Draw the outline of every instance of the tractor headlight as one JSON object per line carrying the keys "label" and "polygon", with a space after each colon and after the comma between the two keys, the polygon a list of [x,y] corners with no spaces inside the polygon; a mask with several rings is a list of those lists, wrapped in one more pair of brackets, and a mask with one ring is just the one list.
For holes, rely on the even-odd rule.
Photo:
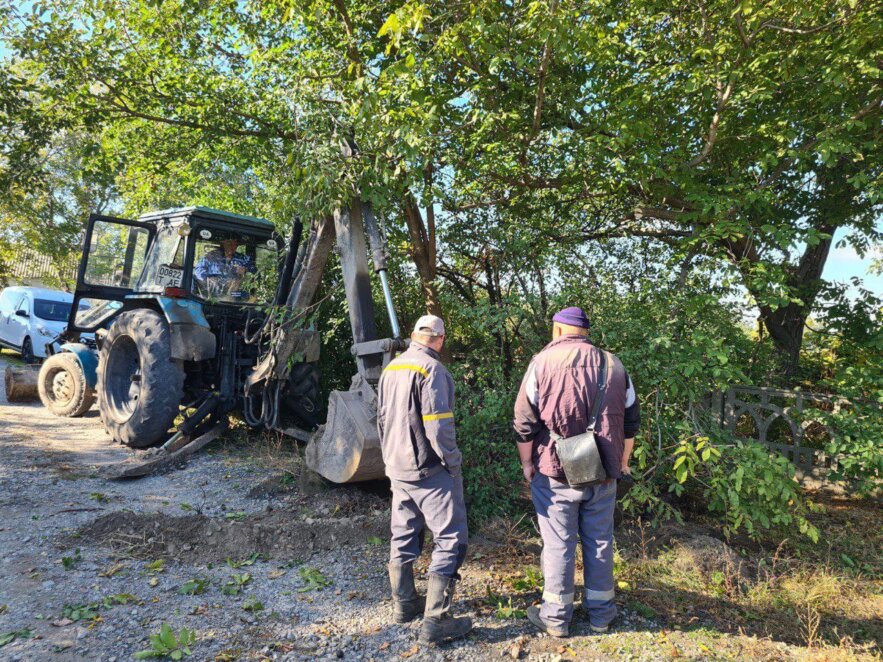
{"label": "tractor headlight", "polygon": [[189,236],[191,231],[191,227],[187,221],[185,221],[178,227],[177,231],[178,235],[184,237]]}

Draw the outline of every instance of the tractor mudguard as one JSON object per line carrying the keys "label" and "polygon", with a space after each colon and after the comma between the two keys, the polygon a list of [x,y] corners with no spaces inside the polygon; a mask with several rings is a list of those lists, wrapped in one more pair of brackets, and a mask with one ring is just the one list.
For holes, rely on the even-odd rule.
{"label": "tractor mudguard", "polygon": [[89,388],[94,389],[97,383],[97,373],[98,355],[96,351],[81,343],[66,343],[60,346],[60,351],[72,353],[77,359],[85,378],[86,383]]}
{"label": "tractor mudguard", "polygon": [[156,296],[155,300],[169,323],[171,334],[171,358],[180,360],[193,361],[213,359],[216,353],[216,336],[211,330],[200,303],[186,299],[181,299],[162,296]]}

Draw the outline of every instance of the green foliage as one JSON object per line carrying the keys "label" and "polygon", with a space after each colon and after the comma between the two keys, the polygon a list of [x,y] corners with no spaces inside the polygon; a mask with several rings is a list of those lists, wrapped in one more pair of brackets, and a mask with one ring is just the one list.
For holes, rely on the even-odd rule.
{"label": "green foliage", "polygon": [[33,629],[27,628],[21,629],[0,634],[0,648],[12,642],[16,639],[27,639],[33,637]]}
{"label": "green foliage", "polygon": [[191,652],[189,647],[196,639],[195,632],[184,627],[176,634],[172,628],[167,623],[163,623],[158,634],[149,635],[150,648],[135,653],[134,659],[160,658],[167,657],[173,660],[180,660],[185,656],[190,656]]}
{"label": "green foliage", "polygon": [[515,591],[533,591],[541,589],[543,585],[543,579],[541,570],[534,566],[527,566],[524,571],[523,576],[517,577],[511,580],[510,584]]}
{"label": "green foliage", "polygon": [[506,600],[501,596],[496,594],[491,591],[490,587],[488,587],[485,601],[491,606],[495,608],[494,616],[499,619],[503,620],[508,619],[521,619],[526,618],[526,610],[513,606],[511,594]]}
{"label": "green foliage", "polygon": [[252,578],[249,573],[234,574],[231,575],[231,579],[227,581],[221,589],[223,594],[233,596],[238,595],[251,580]]}
{"label": "green foliage", "polygon": [[225,560],[228,567],[235,569],[246,566],[251,566],[256,562],[260,555],[256,552],[249,557],[239,560],[235,560],[229,557]]}
{"label": "green foliage", "polygon": [[263,603],[255,599],[252,599],[245,602],[243,606],[243,610],[255,613],[264,610],[264,606]]}
{"label": "green foliage", "polygon": [[182,595],[198,595],[204,592],[209,584],[209,580],[202,578],[195,578],[186,582],[179,587],[177,592]]}
{"label": "green foliage", "polygon": [[93,603],[89,604],[65,605],[62,611],[63,618],[70,619],[71,621],[92,620],[96,618],[101,605],[100,603]]}
{"label": "green foliage", "polygon": [[514,394],[511,389],[501,388],[500,383],[506,383],[499,369],[489,371],[482,379],[473,373],[469,377],[478,378],[477,382],[465,381],[464,377],[474,366],[454,365],[455,380],[461,385],[457,392],[455,416],[459,446],[464,455],[464,483],[470,518],[477,522],[513,513],[519,498],[518,487],[523,481],[516,451],[514,434],[511,429]]}
{"label": "green foliage", "polygon": [[305,585],[297,589],[298,593],[320,590],[331,585],[332,581],[325,576],[322,572],[317,569],[304,566],[300,566],[299,571],[300,577],[305,583]]}
{"label": "green foliage", "polygon": [[[679,516],[684,499],[694,499],[723,514],[730,532],[792,525],[812,536],[787,464],[751,445],[719,435],[701,406],[710,393],[734,384],[803,380],[845,398],[849,405],[807,414],[834,431],[823,447],[838,458],[835,474],[870,492],[880,476],[879,353],[879,305],[861,307],[819,277],[837,230],[861,253],[880,240],[878,222],[883,196],[879,42],[883,15],[869,2],[706,2],[700,6],[606,1],[585,5],[479,1],[461,13],[440,2],[388,4],[365,2],[304,7],[287,2],[196,3],[189,0],[135,1],[124,13],[114,0],[74,0],[1,10],[0,33],[7,54],[0,69],[0,263],[13,244],[30,243],[59,261],[75,247],[85,211],[122,205],[127,213],[195,203],[267,217],[285,231],[298,213],[306,220],[331,211],[358,191],[373,204],[389,235],[395,296],[404,328],[437,299],[450,326],[449,342],[458,389],[455,412],[471,518],[477,522],[527,509],[511,428],[512,404],[526,361],[548,341],[550,313],[562,305],[581,305],[592,312],[592,340],[617,353],[637,385],[644,415],[634,460],[641,479],[629,497],[628,509],[660,519]],[[323,389],[347,388],[352,371],[351,338],[338,262],[331,260],[310,319],[322,332]],[[824,307],[823,324],[843,338],[839,346],[810,335],[803,374],[795,372],[804,325]],[[747,291],[766,335],[743,328]],[[424,228],[404,223],[403,202],[413,199]],[[353,158],[341,158],[340,137],[351,136],[362,150]],[[412,262],[424,251],[428,264],[416,279]]]}
{"label": "green foliage", "polygon": [[165,559],[158,559],[146,565],[146,571],[151,574],[159,573],[164,572],[165,568]]}
{"label": "green foliage", "polygon": [[61,560],[63,566],[65,570],[71,570],[75,568],[82,560],[81,553],[79,548],[77,548],[72,555],[67,556],[63,556]]}
{"label": "green foliage", "polygon": [[810,442],[814,441],[833,460],[831,479],[845,481],[856,495],[877,494],[883,485],[883,454],[880,450],[883,437],[883,349],[879,334],[865,347],[838,339],[833,345],[829,340],[830,376],[821,380],[821,385],[831,391],[831,401],[804,409],[803,423],[804,433]]}

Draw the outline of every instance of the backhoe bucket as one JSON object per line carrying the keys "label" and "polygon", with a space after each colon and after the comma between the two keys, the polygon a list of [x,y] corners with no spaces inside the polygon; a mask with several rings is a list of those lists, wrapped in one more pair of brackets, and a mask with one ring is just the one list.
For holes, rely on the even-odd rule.
{"label": "backhoe bucket", "polygon": [[349,392],[335,391],[330,394],[327,422],[317,430],[310,440],[305,452],[307,466],[325,478],[336,483],[348,483],[383,478],[385,474],[376,422],[376,396],[370,385],[357,375]]}

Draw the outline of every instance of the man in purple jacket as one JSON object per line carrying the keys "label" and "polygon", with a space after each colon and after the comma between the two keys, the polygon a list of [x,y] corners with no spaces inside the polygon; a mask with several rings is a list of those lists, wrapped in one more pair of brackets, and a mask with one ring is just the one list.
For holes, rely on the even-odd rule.
{"label": "man in purple jacket", "polygon": [[616,614],[613,578],[613,526],[617,479],[629,472],[629,460],[640,421],[639,407],[634,388],[619,359],[607,351],[607,387],[595,426],[595,438],[607,479],[584,487],[569,486],[556,451],[556,440],[581,435],[587,431],[597,396],[602,351],[587,340],[589,320],[580,308],[570,307],[553,316],[553,341],[532,359],[522,382],[515,406],[514,427],[519,439],[518,448],[525,478],[529,483],[543,541],[542,566],[544,585],[542,606],[528,608],[528,617],[534,625],[553,636],[567,637],[573,611],[576,544],[582,543],[584,570],[583,603],[592,631],[604,633]]}

